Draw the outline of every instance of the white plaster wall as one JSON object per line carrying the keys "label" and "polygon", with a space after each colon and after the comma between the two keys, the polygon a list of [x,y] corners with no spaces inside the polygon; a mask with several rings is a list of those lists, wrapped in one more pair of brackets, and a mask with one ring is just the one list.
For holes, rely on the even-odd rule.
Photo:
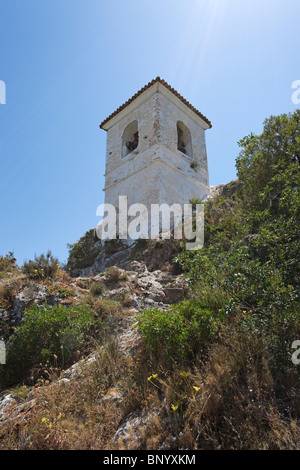
{"label": "white plaster wall", "polygon": [[200,125],[197,119],[193,118],[193,112],[187,108],[181,101],[177,100],[176,104],[172,101],[169,100],[165,93],[159,93],[159,106],[160,114],[159,118],[160,124],[160,141],[164,144],[171,150],[178,154],[182,154],[177,148],[177,121],[182,121],[189,129],[191,133],[193,157],[192,160],[196,162],[201,170],[208,173],[205,137],[205,128]]}
{"label": "white plaster wall", "polygon": [[[209,182],[204,131],[208,126],[183,103],[164,87],[160,84],[156,84],[131,103],[126,109],[112,119],[111,128],[108,124],[105,187],[105,202],[118,205],[118,195],[128,195],[128,205],[135,203],[142,203],[148,207],[155,203],[182,204],[187,203],[191,197],[205,198],[209,193]],[[122,137],[125,127],[134,120],[138,120],[139,145],[133,152],[122,158]],[[192,139],[193,155],[192,159],[177,150],[177,120],[182,121],[190,130]],[[195,168],[190,167],[192,162],[196,164]]]}
{"label": "white plaster wall", "polygon": [[177,203],[183,204],[188,203],[191,198],[196,197],[202,199],[206,197],[208,193],[208,187],[202,184],[166,163],[166,161],[158,158],[149,165],[134,173],[118,183],[106,188],[105,193],[105,202],[118,206],[118,196],[128,196],[128,205],[136,203],[140,203],[150,207],[151,204],[164,203],[172,204]]}
{"label": "white plaster wall", "polygon": [[[144,204],[147,208],[150,216],[151,204],[161,204],[166,203],[171,206],[176,203],[181,205],[183,211],[183,204],[188,203],[191,198],[196,197],[202,199],[208,194],[207,187],[190,178],[171,167],[164,161],[159,158],[146,167],[124,179],[120,184],[116,184],[106,189],[105,198],[106,203],[113,204],[117,209],[119,206],[119,196],[128,196],[128,207],[134,203]],[[168,227],[162,227],[163,230]]]}
{"label": "white plaster wall", "polygon": [[158,112],[157,93],[151,95],[146,102],[142,103],[140,107],[134,109],[120,120],[111,128],[107,132],[106,170],[106,174],[107,174],[124,163],[132,155],[130,154],[122,158],[122,138],[124,130],[133,120],[138,120],[139,144],[135,150],[135,154],[143,152],[158,141],[157,133],[158,129]]}

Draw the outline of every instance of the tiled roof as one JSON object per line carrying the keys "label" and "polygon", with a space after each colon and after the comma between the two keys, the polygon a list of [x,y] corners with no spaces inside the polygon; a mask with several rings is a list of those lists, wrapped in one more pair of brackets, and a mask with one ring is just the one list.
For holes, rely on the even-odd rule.
{"label": "tiled roof", "polygon": [[164,86],[170,91],[188,107],[196,114],[207,123],[210,128],[212,127],[211,122],[201,113],[195,108],[184,98],[173,88],[164,80],[158,77],[150,82],[141,89],[127,101],[122,105],[118,108],[101,123],[99,127],[102,128],[110,120],[137,98],[141,94],[148,89],[157,82],[161,83]]}

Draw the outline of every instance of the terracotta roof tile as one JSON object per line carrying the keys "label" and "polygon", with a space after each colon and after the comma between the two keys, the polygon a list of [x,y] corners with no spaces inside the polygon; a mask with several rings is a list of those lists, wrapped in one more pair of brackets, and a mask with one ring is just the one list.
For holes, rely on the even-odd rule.
{"label": "terracotta roof tile", "polygon": [[201,113],[184,98],[173,88],[164,80],[159,77],[152,80],[122,105],[119,107],[101,123],[99,127],[102,129],[104,125],[121,111],[125,108],[147,89],[148,89],[157,82],[161,83],[187,106],[196,114],[204,120],[208,125],[211,129],[212,125],[211,122]]}

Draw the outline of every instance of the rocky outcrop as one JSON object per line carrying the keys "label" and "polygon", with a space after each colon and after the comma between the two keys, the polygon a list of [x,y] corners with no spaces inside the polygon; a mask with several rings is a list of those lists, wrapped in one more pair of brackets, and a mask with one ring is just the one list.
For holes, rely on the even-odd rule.
{"label": "rocky outcrop", "polygon": [[25,310],[34,304],[41,306],[46,303],[49,305],[56,305],[60,303],[67,304],[69,301],[60,295],[60,291],[72,289],[77,296],[80,296],[80,289],[78,289],[74,283],[70,284],[62,284],[59,282],[54,282],[51,284],[42,284],[27,279],[19,292],[14,297],[9,308],[4,309],[0,307],[0,337],[6,337],[10,329],[19,325],[23,318]]}
{"label": "rocky outcrop", "polygon": [[[183,299],[187,294],[187,284],[182,274],[177,275],[169,272],[160,270],[150,271],[144,263],[137,261],[131,261],[126,264],[126,269],[118,268],[120,272],[120,276],[127,279],[112,286],[103,294],[103,298],[118,299],[125,295],[129,297],[131,301],[131,306],[138,311],[142,308],[153,307],[166,308],[169,304],[176,303]],[[99,274],[90,278],[90,282],[104,282],[106,278],[104,274]]]}
{"label": "rocky outcrop", "polygon": [[[102,244],[95,236],[94,231],[89,231],[73,248],[68,265],[72,279],[67,280],[64,287],[76,291],[76,296],[72,298],[75,303],[82,297],[91,293],[90,289],[92,285],[104,285],[101,300],[118,300],[123,306],[122,314],[114,319],[114,339],[121,353],[126,356],[126,360],[132,361],[142,346],[142,342],[138,329],[137,316],[143,309],[154,308],[164,310],[188,297],[188,285],[183,275],[178,272],[173,258],[178,254],[180,241],[172,240],[140,240],[129,245],[124,244],[118,240]],[[59,296],[59,282],[46,283],[36,282],[26,279],[15,294],[9,308],[0,308],[0,324],[6,324],[10,328],[18,325],[22,321],[24,310],[35,303],[40,306],[46,303],[53,305],[67,301]],[[140,448],[143,437],[143,433],[153,418],[159,415],[159,410],[152,408],[128,413],[117,428],[111,441],[119,448],[130,449]],[[30,417],[38,403],[34,386],[24,399],[17,396],[12,392],[0,396],[0,428],[5,424],[19,425]],[[239,182],[235,181],[227,185],[220,185],[211,188],[211,193],[208,199],[224,196],[211,210],[210,216],[217,220],[233,212],[235,203],[232,197],[239,188]],[[61,376],[48,386],[61,384],[72,387],[76,382],[81,380],[83,373],[97,364],[97,352],[93,352],[89,356],[62,372]],[[112,384],[97,399],[101,403],[117,402],[121,404],[124,399],[121,389],[117,384]],[[119,271],[119,275],[114,279],[110,277],[108,268],[113,268]],[[250,244],[254,239],[245,237],[244,244]],[[172,448],[171,435],[170,442],[165,444],[166,448]]]}
{"label": "rocky outcrop", "polygon": [[148,240],[142,239],[131,242],[120,240],[111,240],[103,242],[97,238],[95,230],[91,230],[75,244],[72,247],[66,269],[73,277],[90,277],[102,273],[110,266],[117,266],[124,269],[128,269],[128,266],[133,259],[144,263],[149,271],[153,271],[159,269],[163,270],[176,271],[176,267],[174,263],[174,259],[178,252],[180,244],[180,240],[169,239],[161,240]]}
{"label": "rocky outcrop", "polygon": [[229,183],[225,184],[220,184],[215,186],[211,186],[210,189],[210,193],[207,199],[214,199],[221,196],[232,198],[239,189],[241,186],[241,184],[239,180],[234,180]]}
{"label": "rocky outcrop", "polygon": [[[127,314],[118,319],[118,323],[115,327],[115,340],[121,352],[126,356],[134,356],[141,346],[141,341],[136,316],[143,308],[151,308],[156,307],[162,309],[168,308],[170,304],[180,301],[187,295],[187,284],[182,275],[178,275],[162,270],[149,271],[145,263],[136,260],[132,261],[127,261],[125,270],[118,267],[121,281],[117,281],[112,285],[109,281],[108,276],[101,274],[87,278],[76,278],[72,280],[72,286],[80,285],[86,288],[77,287],[78,297],[84,294],[92,283],[104,283],[108,287],[101,297],[103,299],[121,299],[126,295],[129,305]],[[10,423],[14,425],[23,423],[34,411],[37,404],[34,387],[24,399],[20,399],[11,393],[7,393],[0,397],[0,430],[2,425]],[[29,283],[16,297],[9,321],[17,323],[21,320],[23,310],[34,302],[41,306],[45,301],[56,303],[62,300],[57,296],[50,299],[47,287],[39,284]],[[133,412],[121,425],[113,438],[115,443],[123,442],[124,447],[129,448],[133,445],[138,447],[142,434],[142,429],[151,419],[151,413],[146,415]],[[97,358],[96,352],[62,372],[61,376],[55,383],[64,383],[68,386],[80,379],[83,372],[94,365]],[[101,400],[108,401],[112,400],[123,401],[117,385],[111,388]]]}

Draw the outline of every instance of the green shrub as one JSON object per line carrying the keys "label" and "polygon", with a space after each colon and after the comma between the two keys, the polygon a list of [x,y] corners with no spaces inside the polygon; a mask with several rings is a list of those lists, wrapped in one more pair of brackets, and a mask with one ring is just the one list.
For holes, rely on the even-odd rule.
{"label": "green shrub", "polygon": [[73,289],[61,288],[59,291],[59,297],[62,299],[66,299],[71,297],[75,297],[76,295],[76,291]]}
{"label": "green shrub", "polygon": [[203,202],[200,198],[194,197],[190,199],[189,202],[192,206],[193,211],[194,210],[196,209],[196,205],[204,204],[203,203]]}
{"label": "green shrub", "polygon": [[47,287],[49,293],[53,295],[54,294],[58,294],[61,299],[66,299],[72,297],[76,297],[77,294],[75,289],[67,287],[64,287],[60,285],[56,284],[52,284]]}
{"label": "green shrub", "polygon": [[155,353],[162,353],[166,356],[173,359],[188,357],[200,350],[205,348],[210,339],[214,336],[221,324],[222,316],[220,313],[214,313],[213,310],[202,308],[196,300],[186,300],[178,304],[171,306],[164,311],[157,308],[144,310],[138,317],[138,328],[144,339],[146,345],[149,350]]}
{"label": "green shrub", "polygon": [[199,307],[211,309],[215,312],[217,312],[225,307],[230,299],[230,295],[226,291],[221,288],[215,283],[206,281],[202,279],[197,282],[192,286],[191,291],[191,295],[194,300],[198,303]]}
{"label": "green shrub", "polygon": [[79,288],[84,289],[89,289],[92,283],[90,279],[88,278],[80,278],[76,280],[76,284]]}
{"label": "green shrub", "polygon": [[105,286],[100,282],[93,282],[90,287],[89,289],[90,293],[94,296],[99,296],[103,294],[105,290]]}
{"label": "green shrub", "polygon": [[69,250],[69,256],[68,260],[67,267],[71,272],[85,268],[91,266],[102,249],[102,245],[95,246],[97,242],[99,242],[95,229],[90,229],[92,230],[87,231],[84,236],[80,238],[77,242],[67,245]]}
{"label": "green shrub", "polygon": [[89,349],[94,339],[98,337],[101,321],[95,318],[90,308],[86,305],[82,305],[67,307],[62,305],[50,307],[46,303],[42,308],[35,305],[25,311],[23,322],[18,326],[10,337],[7,343],[7,361],[6,365],[0,366],[0,378],[7,384],[15,384],[27,378],[31,369],[41,363],[45,364],[48,360],[51,364],[55,363],[59,367],[68,367],[78,355],[78,351],[84,353]]}
{"label": "green shrub", "polygon": [[11,275],[19,273],[19,269],[15,263],[16,261],[14,257],[14,252],[10,252],[4,256],[0,256],[0,279],[5,279]]}
{"label": "green shrub", "polygon": [[270,368],[287,370],[290,359],[289,348],[299,331],[300,253],[299,244],[300,228],[300,174],[299,170],[300,134],[300,109],[291,115],[272,116],[265,121],[263,133],[258,136],[252,134],[240,141],[241,151],[236,163],[239,180],[238,189],[233,200],[224,196],[205,202],[205,242],[202,250],[194,251],[182,251],[176,260],[183,271],[187,274],[192,290],[197,290],[196,299],[200,305],[215,308],[209,299],[209,295],[216,307],[234,317],[235,326],[248,334],[261,335],[262,343],[271,353]]}
{"label": "green shrub", "polygon": [[42,254],[39,256],[35,256],[34,261],[29,259],[29,262],[25,262],[21,270],[30,277],[34,279],[40,280],[50,278],[54,278],[55,275],[59,267],[59,263],[58,259],[52,256],[51,251],[48,251],[46,255]]}
{"label": "green shrub", "polygon": [[124,241],[117,238],[117,239],[106,240],[104,243],[104,250],[106,255],[108,256],[113,254],[125,248],[125,246]]}

